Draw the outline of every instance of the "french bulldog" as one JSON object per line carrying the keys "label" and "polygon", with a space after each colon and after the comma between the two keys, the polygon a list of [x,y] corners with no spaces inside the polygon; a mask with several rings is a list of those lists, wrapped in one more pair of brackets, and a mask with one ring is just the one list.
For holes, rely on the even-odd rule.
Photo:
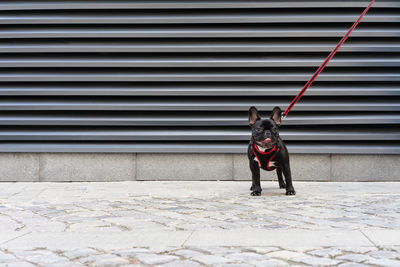
{"label": "french bulldog", "polygon": [[[252,175],[252,185],[250,189],[252,196],[260,196],[262,190],[260,182],[260,168],[269,171],[276,169],[276,172],[278,177],[279,187],[286,189],[286,195],[296,195],[292,182],[288,151],[283,141],[279,135],[279,130],[281,123],[282,110],[278,107],[274,107],[269,118],[262,120],[256,107],[250,107],[248,114],[248,122],[251,128],[252,134],[248,149],[249,164]],[[282,171],[285,177],[285,181],[283,180]]]}

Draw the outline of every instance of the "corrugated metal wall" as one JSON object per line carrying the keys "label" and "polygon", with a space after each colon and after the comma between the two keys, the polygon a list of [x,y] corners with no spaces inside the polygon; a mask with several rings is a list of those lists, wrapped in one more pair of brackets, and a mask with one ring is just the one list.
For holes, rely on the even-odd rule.
{"label": "corrugated metal wall", "polygon": [[[219,1],[205,0],[167,1],[0,1],[0,152],[210,152],[245,153],[249,135],[247,123],[247,111],[251,104],[266,112],[276,105],[284,109],[367,5],[370,1]],[[281,133],[292,153],[331,153],[400,154],[400,71],[400,1],[378,0],[346,43],[284,122]]]}

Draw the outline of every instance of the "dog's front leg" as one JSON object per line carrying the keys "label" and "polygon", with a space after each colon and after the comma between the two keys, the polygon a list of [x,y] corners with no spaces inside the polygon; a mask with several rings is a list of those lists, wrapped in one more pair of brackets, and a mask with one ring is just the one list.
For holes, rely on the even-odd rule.
{"label": "dog's front leg", "polygon": [[253,160],[250,160],[250,169],[252,173],[252,185],[250,189],[252,191],[251,195],[254,196],[260,196],[262,191],[260,183],[260,169],[257,162]]}
{"label": "dog's front leg", "polygon": [[277,167],[276,169],[277,177],[278,175],[279,188],[284,189],[282,188],[286,188],[286,186],[282,176],[282,169],[279,167]]}
{"label": "dog's front leg", "polygon": [[296,193],[293,186],[292,182],[290,166],[289,161],[288,161],[283,164],[282,170],[285,177],[286,185],[286,195],[295,195]]}

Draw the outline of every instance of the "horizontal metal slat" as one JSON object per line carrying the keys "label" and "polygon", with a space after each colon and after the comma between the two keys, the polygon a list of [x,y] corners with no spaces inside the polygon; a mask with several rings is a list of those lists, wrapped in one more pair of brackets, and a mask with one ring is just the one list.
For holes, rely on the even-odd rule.
{"label": "horizontal metal slat", "polygon": [[[249,140],[251,135],[250,130],[205,130],[201,129],[183,130],[167,130],[158,128],[155,130],[142,130],[116,129],[109,130],[101,128],[102,129],[82,129],[78,130],[66,129],[49,130],[41,129],[14,130],[4,129],[0,132],[0,140],[12,141],[19,140],[39,140],[43,141],[50,140],[111,140],[117,141],[120,140],[143,141],[141,140],[152,141],[230,141]],[[387,130],[348,131],[316,130],[281,130],[280,135],[284,140],[307,141],[330,141],[334,140],[343,141],[374,140],[400,140],[400,132]]]}
{"label": "horizontal metal slat", "polygon": [[[24,143],[8,142],[6,143],[0,143],[0,152],[37,152],[59,153],[74,152],[82,153],[86,152],[115,153],[193,153],[194,151],[197,153],[239,153],[243,154],[247,152],[247,144],[231,144],[199,143],[165,143],[155,144],[131,143],[127,142],[121,143],[110,142],[104,143],[93,142],[77,143],[62,143],[58,142],[32,143]],[[400,154],[400,146],[388,144],[372,144],[368,143],[360,144],[327,144],[305,144],[307,145],[291,144],[287,145],[289,152],[294,154],[307,152],[309,154],[375,154]]]}
{"label": "horizontal metal slat", "polygon": [[[279,84],[271,85],[266,83],[262,85],[237,84],[224,84],[202,85],[189,83],[184,85],[178,84],[147,85],[139,84],[122,85],[113,83],[109,85],[93,83],[89,85],[64,84],[32,84],[26,85],[22,84],[18,85],[2,85],[0,82],[0,95],[18,96],[25,95],[49,95],[53,96],[68,95],[72,96],[77,95],[83,95],[116,96],[121,95],[144,96],[295,96],[304,84],[286,86]],[[334,86],[321,85],[315,84],[307,90],[307,95],[312,96],[328,96],[332,95],[339,96],[400,96],[400,86],[378,84],[374,85],[368,84],[353,85],[353,86],[347,84]]]}
{"label": "horizontal metal slat", "polygon": [[[291,26],[281,27],[245,26],[207,27],[160,27],[117,27],[105,26],[92,28],[83,26],[79,27],[39,27],[35,28],[31,27],[12,27],[6,26],[0,32],[0,38],[192,38],[196,37],[203,38],[250,37],[341,37],[347,32],[348,28],[327,27],[323,28],[319,27],[295,27]],[[391,26],[393,27],[359,27],[353,31],[352,37],[400,37],[400,28]]]}
{"label": "horizontal metal slat", "polygon": [[[43,101],[45,100],[5,100],[4,98],[0,100],[0,110],[137,110],[148,111],[152,110],[156,111],[173,110],[222,111],[247,111],[250,106],[256,106],[261,110],[271,110],[276,106],[287,106],[289,102],[276,101],[272,100],[268,101],[229,101],[224,99],[220,101],[178,101],[180,100],[168,101],[112,101],[96,100],[94,99],[83,101],[82,100],[68,101],[57,99]],[[400,111],[400,102],[395,100],[376,101],[348,101],[344,100],[340,102],[336,101],[322,101],[314,102],[304,99],[295,106],[293,110],[304,111],[396,111]]]}
{"label": "horizontal metal slat", "polygon": [[[154,70],[145,72],[143,71],[132,72],[115,70],[107,72],[101,71],[81,71],[77,70],[73,71],[52,71],[48,70],[40,71],[6,71],[0,72],[0,80],[4,82],[51,82],[74,81],[90,81],[94,82],[105,81],[122,81],[148,81],[152,82],[159,81],[184,81],[188,82],[201,81],[205,82],[216,81],[223,81],[227,82],[238,81],[270,81],[268,82],[282,81],[286,82],[291,81],[307,81],[310,77],[311,73],[301,72],[287,72],[271,70],[269,71],[251,71],[247,70],[239,71],[222,71],[218,70],[212,71],[208,69],[204,71],[170,71],[168,70],[164,71]],[[324,72],[319,75],[316,81],[358,81],[362,82],[371,81],[400,81],[400,75],[396,69],[392,71],[356,72],[355,71],[339,72]]]}
{"label": "horizontal metal slat", "polygon": [[[324,60],[326,56],[280,56],[275,56],[179,56],[51,56],[11,56],[0,56],[0,68],[10,68],[14,67],[23,68],[46,67],[109,67],[177,67],[269,67],[318,67]],[[366,55],[357,57],[343,56],[334,58],[329,62],[329,66],[334,67],[396,67],[400,66],[400,56],[388,56],[384,55],[380,56],[370,56]]]}
{"label": "horizontal metal slat", "polygon": [[[93,13],[71,12],[55,13],[54,11],[37,13],[39,12],[0,13],[0,24],[103,24],[162,24],[197,23],[195,24],[210,23],[283,23],[344,22],[353,22],[359,17],[359,13],[333,13],[326,12],[310,13],[306,12],[299,14],[264,11],[263,12],[257,11],[226,12],[220,13],[207,10],[200,12],[175,12],[162,13],[152,11],[130,12],[120,11],[98,12]],[[400,15],[395,13],[385,13],[383,14],[367,14],[363,20],[365,22],[400,22]]]}
{"label": "horizontal metal slat", "polygon": [[[191,52],[213,52],[217,53],[236,52],[330,52],[335,46],[336,42],[327,42],[315,41],[311,42],[292,40],[294,41],[279,42],[271,40],[259,41],[227,41],[223,40],[219,41],[168,41],[162,40],[141,42],[137,41],[128,41],[108,42],[100,40],[92,41],[48,42],[44,41],[40,42],[9,42],[5,41],[0,43],[0,53],[77,53],[88,52],[92,53],[97,52],[115,52],[119,53],[126,52],[172,52],[176,53]],[[400,52],[400,42],[390,41],[379,42],[377,41],[358,41],[353,39],[347,41],[340,49],[341,53],[346,52]]]}
{"label": "horizontal metal slat", "polygon": [[[236,1],[210,0],[194,1],[196,0],[176,1],[138,1],[116,0],[111,2],[102,0],[70,1],[27,1],[16,0],[12,1],[2,1],[0,4],[0,10],[24,10],[75,9],[184,9],[207,8],[264,8],[314,8],[351,7],[366,7],[366,1],[321,1],[311,0],[295,1],[291,0],[271,1],[249,0],[245,1],[238,0]],[[400,3],[395,0],[383,0],[375,2],[374,8],[400,8]]]}
{"label": "horizontal metal slat", "polygon": [[[30,115],[25,114],[21,115],[0,115],[0,125],[48,125],[57,126],[61,125],[104,126],[199,126],[243,126],[248,124],[246,116],[224,115],[219,115],[211,116],[190,114],[190,116],[166,115],[153,115],[149,116],[143,115],[87,115]],[[381,124],[400,124],[400,115],[392,115],[388,114],[382,115],[354,115],[350,116],[344,115],[307,115],[301,116],[293,114],[283,120],[283,125],[349,125],[372,124],[380,125]]]}

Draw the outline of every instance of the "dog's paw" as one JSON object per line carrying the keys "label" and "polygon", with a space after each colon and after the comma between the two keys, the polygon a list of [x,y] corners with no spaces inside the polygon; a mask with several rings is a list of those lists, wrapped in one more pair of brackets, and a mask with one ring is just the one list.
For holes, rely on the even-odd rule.
{"label": "dog's paw", "polygon": [[291,189],[286,190],[286,195],[296,195],[296,193],[294,189],[293,188]]}
{"label": "dog's paw", "polygon": [[261,194],[261,192],[259,191],[253,191],[252,193],[251,191],[251,196],[260,196]]}
{"label": "dog's paw", "polygon": [[284,182],[283,184],[279,184],[279,188],[282,189],[286,188],[286,184]]}

